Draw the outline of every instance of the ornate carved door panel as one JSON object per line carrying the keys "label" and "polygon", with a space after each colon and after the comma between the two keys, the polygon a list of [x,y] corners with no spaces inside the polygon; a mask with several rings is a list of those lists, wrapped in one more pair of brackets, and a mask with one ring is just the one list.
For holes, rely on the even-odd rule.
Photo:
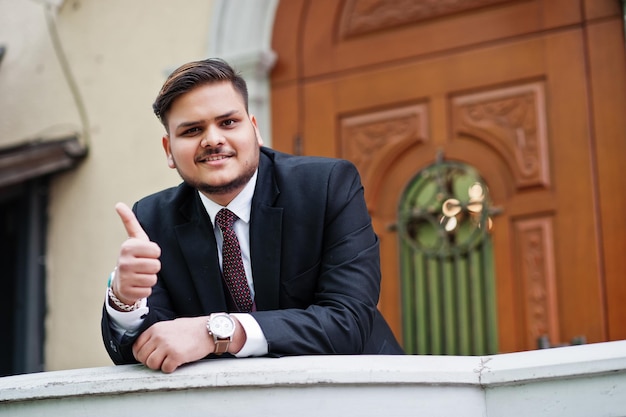
{"label": "ornate carved door panel", "polygon": [[272,84],[274,147],[291,152],[342,157],[354,162],[361,173],[374,226],[381,239],[383,282],[380,306],[398,336],[402,339],[402,312],[398,236],[398,206],[403,192],[418,172],[432,164],[440,150],[447,159],[475,167],[486,182],[493,202],[502,212],[493,219],[492,237],[495,268],[499,351],[534,349],[544,335],[553,345],[584,336],[589,343],[626,337],[626,308],[621,300],[626,296],[626,261],[620,252],[626,235],[624,178],[614,175],[626,162],[626,118],[624,44],[619,3],[608,0],[467,0],[463,1],[295,0],[281,2],[277,12],[273,45],[279,56]]}

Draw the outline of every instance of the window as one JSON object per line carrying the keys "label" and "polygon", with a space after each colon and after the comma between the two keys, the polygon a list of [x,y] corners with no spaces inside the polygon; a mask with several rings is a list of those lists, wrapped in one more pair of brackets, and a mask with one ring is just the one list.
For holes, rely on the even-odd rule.
{"label": "window", "polygon": [[2,288],[3,300],[0,304],[0,332],[3,341],[0,345],[0,376],[43,371],[44,322],[45,312],[45,264],[44,266],[47,193],[47,180],[40,178],[0,189],[0,287]]}

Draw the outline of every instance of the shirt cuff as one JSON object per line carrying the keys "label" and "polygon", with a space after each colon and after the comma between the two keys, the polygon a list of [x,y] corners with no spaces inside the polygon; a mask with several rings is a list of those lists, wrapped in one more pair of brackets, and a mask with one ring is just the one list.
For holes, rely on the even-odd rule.
{"label": "shirt cuff", "polygon": [[131,334],[137,331],[143,322],[145,315],[147,315],[149,311],[147,304],[147,299],[141,299],[138,308],[130,312],[123,312],[115,310],[114,308],[110,306],[108,294],[108,287],[105,296],[105,307],[110,319],[111,328],[120,340],[123,335],[127,333]]}
{"label": "shirt cuff", "polygon": [[246,341],[242,349],[234,355],[239,358],[254,356],[265,356],[268,352],[268,347],[266,338],[257,321],[250,314],[242,313],[232,313],[231,315],[238,319],[239,322],[242,326],[246,334]]}

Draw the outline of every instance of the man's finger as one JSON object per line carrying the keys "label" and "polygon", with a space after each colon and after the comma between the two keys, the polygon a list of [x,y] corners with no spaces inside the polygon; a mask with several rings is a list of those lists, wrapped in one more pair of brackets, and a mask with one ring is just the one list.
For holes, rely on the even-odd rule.
{"label": "man's finger", "polygon": [[122,221],[126,230],[128,237],[133,238],[137,238],[142,240],[149,241],[150,239],[141,226],[132,210],[124,203],[120,202],[115,205],[115,209]]}

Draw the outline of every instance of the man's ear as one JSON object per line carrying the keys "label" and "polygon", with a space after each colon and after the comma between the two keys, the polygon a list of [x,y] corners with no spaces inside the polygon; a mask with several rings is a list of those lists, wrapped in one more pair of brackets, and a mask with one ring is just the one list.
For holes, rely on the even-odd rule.
{"label": "man's ear", "polygon": [[170,145],[170,140],[169,135],[165,134],[162,138],[162,145],[166,155],[168,166],[173,169],[176,168],[175,162],[172,155]]}
{"label": "man's ear", "polygon": [[263,146],[263,139],[258,128],[256,119],[254,115],[250,115],[250,120],[252,124],[255,131],[256,136],[257,140],[259,146]]}

